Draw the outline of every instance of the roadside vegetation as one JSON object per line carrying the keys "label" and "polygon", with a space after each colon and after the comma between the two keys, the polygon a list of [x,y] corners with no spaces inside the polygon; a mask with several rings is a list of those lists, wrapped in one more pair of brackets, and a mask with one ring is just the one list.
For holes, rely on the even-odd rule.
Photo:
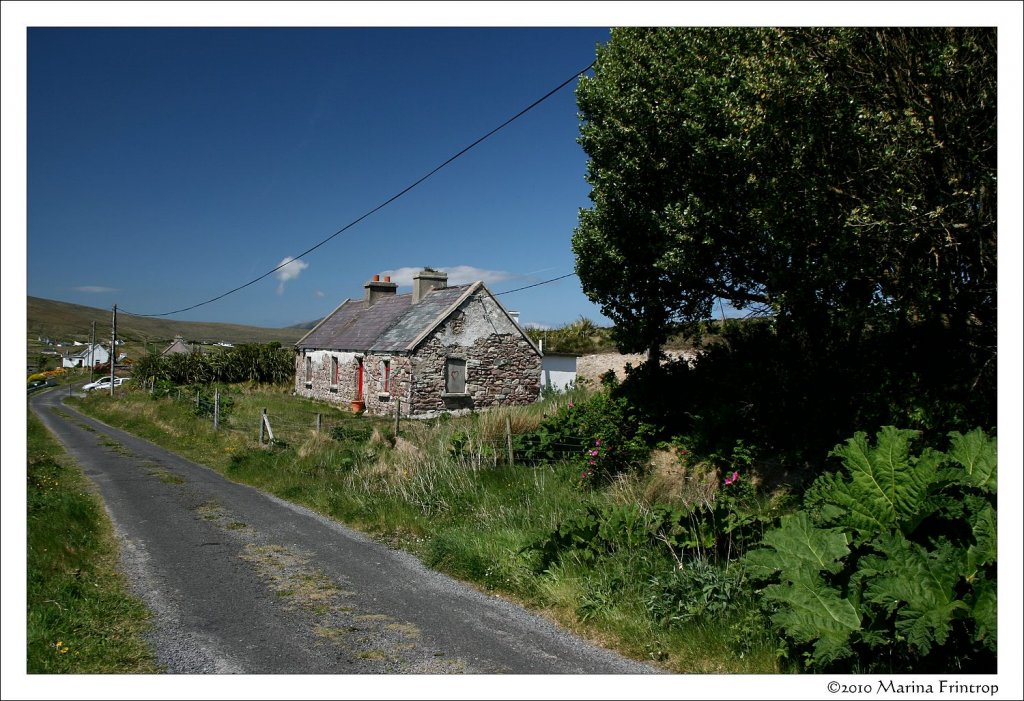
{"label": "roadside vegetation", "polygon": [[27,505],[27,672],[32,673],[67,673],[142,674],[158,672],[152,652],[142,637],[148,625],[148,613],[141,603],[128,594],[117,568],[117,545],[102,506],[85,477],[35,416],[28,412]]}
{"label": "roadside vegetation", "polygon": [[[768,479],[753,450],[739,442],[728,453],[695,451],[693,437],[673,437],[630,397],[629,385],[608,374],[600,384],[549,396],[535,405],[425,421],[404,420],[396,437],[393,419],[354,415],[337,407],[293,396],[290,385],[244,383],[145,387],[73,400],[89,413],[178,452],[229,477],[306,506],[417,555],[427,565],[534,608],[581,635],[679,673],[772,673],[788,671],[981,671],[995,668],[995,442],[982,431],[954,435],[942,446],[914,445],[919,433],[886,428],[871,439],[860,433],[821,459],[819,475],[806,490]],[[219,430],[213,430],[212,414],[215,391],[220,401]],[[274,437],[259,430],[265,409]],[[805,561],[824,551],[825,560]]]}

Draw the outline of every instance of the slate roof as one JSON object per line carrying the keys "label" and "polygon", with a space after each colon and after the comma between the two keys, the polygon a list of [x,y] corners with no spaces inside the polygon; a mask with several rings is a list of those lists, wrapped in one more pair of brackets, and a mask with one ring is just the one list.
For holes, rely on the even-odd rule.
{"label": "slate roof", "polygon": [[393,352],[412,351],[411,346],[423,335],[442,321],[447,311],[478,283],[434,289],[413,306],[411,293],[380,298],[369,307],[365,300],[347,300],[296,343],[296,348],[364,352]]}

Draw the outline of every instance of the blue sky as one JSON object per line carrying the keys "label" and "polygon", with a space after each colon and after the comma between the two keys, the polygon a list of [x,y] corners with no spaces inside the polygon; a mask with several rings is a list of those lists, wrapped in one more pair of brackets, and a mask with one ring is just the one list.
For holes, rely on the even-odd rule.
{"label": "blue sky", "polygon": [[[608,28],[35,28],[28,29],[27,294],[143,314],[158,314],[191,306],[242,285],[305,251],[392,196],[595,60],[595,46],[608,40]],[[586,156],[577,144],[578,122],[573,83],[399,199],[285,269],[227,298],[170,318],[279,326],[319,319],[346,297],[362,295],[362,284],[374,274],[390,274],[406,285],[411,269],[426,266],[450,270],[453,282],[482,278],[495,293],[570,274],[575,266],[570,241],[580,207],[587,207]],[[586,299],[575,276],[504,297],[505,306],[521,311],[523,323],[558,325],[583,316],[604,322],[597,307]]]}
{"label": "blue sky", "polygon": [[[1000,33],[1000,342],[1000,423],[1020,425],[1021,314],[1021,138],[1021,4],[1001,2],[779,3],[775,2],[315,3],[3,3],[3,37],[3,339],[8,348],[24,343],[24,294],[149,314],[191,306],[243,284],[321,241],[402,189],[590,63],[612,25],[997,25]],[[278,326],[320,318],[345,297],[356,296],[371,275],[421,266],[474,269],[498,292],[570,273],[575,265],[569,243],[579,208],[587,206],[586,157],[577,145],[576,105],[570,86],[399,200],[318,249],[292,279],[269,278],[223,300],[172,318]],[[4,591],[4,674],[42,697],[138,698],[146,693],[133,679],[36,679],[24,684],[24,604],[16,591],[24,565],[23,473],[16,469],[24,455],[20,376],[4,373],[4,419],[15,427],[4,440],[4,472],[4,572],[14,573]],[[790,698],[820,698],[821,679],[696,675],[681,687],[678,678],[549,678],[537,683],[540,695],[588,693],[595,698],[671,698],[680,695],[763,694],[777,687]],[[584,316],[601,321],[573,278],[501,298],[528,323],[556,325]],[[330,698],[332,689],[290,679],[180,678],[161,685],[208,697],[230,696],[247,680],[254,693]],[[374,688],[426,698],[483,698],[470,678],[373,679]],[[1001,478],[1013,502],[1000,538],[1006,571],[1020,573],[1020,471],[1011,469]],[[999,607],[1006,623],[1020,620],[1019,577],[1010,576]],[[1010,430],[1001,437],[1002,463],[1021,464],[1021,435]],[[1021,656],[1019,635],[999,643],[1007,660]],[[167,26],[242,27],[251,29],[168,30]],[[276,30],[271,27],[318,27],[329,24],[337,29]]]}

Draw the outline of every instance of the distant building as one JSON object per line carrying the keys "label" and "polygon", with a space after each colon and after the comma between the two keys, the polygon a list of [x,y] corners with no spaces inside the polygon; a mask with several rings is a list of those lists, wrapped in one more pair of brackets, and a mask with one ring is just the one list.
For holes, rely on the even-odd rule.
{"label": "distant building", "polygon": [[67,368],[88,368],[108,363],[110,355],[106,348],[99,344],[90,344],[85,346],[82,350],[62,356],[62,367]]}
{"label": "distant building", "polygon": [[162,356],[166,356],[176,354],[187,354],[192,352],[192,347],[184,341],[184,340],[180,335],[175,337],[172,343],[159,354]]}
{"label": "distant building", "polygon": [[347,405],[379,415],[393,414],[400,398],[402,415],[426,416],[499,406],[530,404],[539,398],[541,353],[482,282],[447,287],[447,273],[426,269],[414,276],[412,294],[397,295],[397,284],[377,276],[364,286],[365,294],[362,300],[346,300],[296,343],[296,394],[303,396]]}

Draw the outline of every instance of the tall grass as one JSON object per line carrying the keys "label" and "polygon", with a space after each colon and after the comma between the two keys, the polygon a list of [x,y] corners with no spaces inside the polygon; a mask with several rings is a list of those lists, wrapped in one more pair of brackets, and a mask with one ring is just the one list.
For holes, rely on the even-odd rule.
{"label": "tall grass", "polygon": [[28,415],[27,504],[27,669],[29,673],[153,673],[159,671],[152,652],[142,637],[147,626],[148,613],[140,602],[129,595],[116,568],[117,551],[111,528],[97,496],[89,491],[89,483],[33,414]]}
{"label": "tall grass", "polygon": [[[758,641],[741,656],[729,647],[732,619],[671,626],[660,625],[650,615],[651,582],[672,572],[678,566],[668,549],[639,543],[594,561],[582,561],[571,553],[546,568],[535,546],[563,522],[591,506],[637,503],[650,506],[650,475],[625,475],[603,488],[580,487],[578,467],[570,463],[532,466],[508,465],[506,435],[531,432],[566,403],[584,401],[586,390],[551,398],[528,407],[503,408],[468,416],[403,422],[396,438],[391,420],[355,416],[328,405],[289,396],[288,390],[277,388],[233,388],[233,412],[217,434],[207,418],[197,419],[186,401],[152,400],[143,392],[84,398],[84,410],[182,453],[241,482],[248,483],[363,530],[396,547],[407,549],[431,566],[541,610],[577,633],[677,672],[773,672],[778,670],[770,641]],[[272,418],[277,443],[259,446],[257,428],[263,407]],[[321,433],[315,431],[317,414],[321,414]]]}

